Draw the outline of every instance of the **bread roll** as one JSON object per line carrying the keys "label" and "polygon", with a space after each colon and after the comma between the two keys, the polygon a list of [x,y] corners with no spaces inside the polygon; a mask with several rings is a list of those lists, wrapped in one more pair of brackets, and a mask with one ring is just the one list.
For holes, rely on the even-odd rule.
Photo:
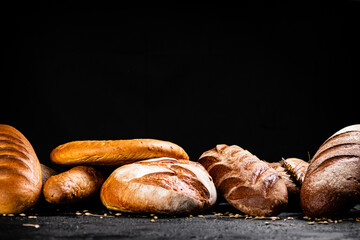
{"label": "bread roll", "polygon": [[286,208],[288,200],[288,193],[284,180],[280,178],[278,172],[272,168],[265,162],[260,160],[249,152],[236,145],[230,146],[221,144],[210,150],[203,153],[200,157],[199,162],[208,170],[209,174],[213,177],[215,185],[219,191],[230,204],[244,213],[257,216],[267,216],[276,215]]}
{"label": "bread roll", "polygon": [[28,140],[16,129],[8,125],[0,124],[0,214],[19,213],[26,211],[37,203],[40,197],[42,184],[41,179],[41,170],[39,161],[34,150]]}
{"label": "bread roll", "polygon": [[66,171],[61,173],[57,175],[51,176],[46,182],[43,189],[43,193],[46,200],[51,203],[58,204],[70,204],[79,202],[84,201],[98,194],[102,185],[105,180],[105,176],[104,172],[93,167],[89,166],[78,166]]}
{"label": "bread roll", "polygon": [[160,157],[169,157],[179,159],[189,159],[187,153],[179,146],[170,142],[152,139],[133,139],[131,140],[85,141],[76,141],[67,143],[59,146],[51,152],[51,159],[53,163],[60,165],[76,166],[77,165],[89,165],[112,166],[119,166],[141,160]]}
{"label": "bread roll", "polygon": [[360,124],[350,126],[340,130],[325,141],[320,147],[312,159],[308,168],[301,190],[301,204],[303,212],[310,217],[330,217],[340,215],[345,213],[355,205],[360,202]]}
{"label": "bread roll", "polygon": [[217,200],[216,190],[212,179],[203,167],[198,163],[186,160],[178,160],[171,158],[158,158],[138,162],[120,167],[115,170],[104,183],[101,190],[101,201],[108,209],[113,210],[126,212],[145,213],[178,214],[193,213],[205,210],[213,205]]}

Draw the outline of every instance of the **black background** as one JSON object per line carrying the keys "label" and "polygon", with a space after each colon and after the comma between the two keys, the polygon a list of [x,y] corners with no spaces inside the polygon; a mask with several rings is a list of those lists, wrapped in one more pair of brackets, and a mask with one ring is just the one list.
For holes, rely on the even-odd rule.
{"label": "black background", "polygon": [[3,8],[2,48],[3,52],[0,122],[14,126],[24,134],[32,144],[41,162],[49,163],[49,154],[54,147],[69,141],[78,140],[152,138],[171,141],[183,147],[193,160],[197,160],[201,153],[220,143],[235,144],[247,149],[260,158],[271,162],[278,161],[283,157],[298,157],[308,160],[326,138],[338,130],[348,125],[359,123],[359,25],[359,1],[352,1],[316,6],[296,1],[292,3],[256,3],[227,8],[211,4],[200,5],[142,6],[131,8],[123,6],[99,4],[90,6],[64,2],[49,2],[43,5],[13,3]]}

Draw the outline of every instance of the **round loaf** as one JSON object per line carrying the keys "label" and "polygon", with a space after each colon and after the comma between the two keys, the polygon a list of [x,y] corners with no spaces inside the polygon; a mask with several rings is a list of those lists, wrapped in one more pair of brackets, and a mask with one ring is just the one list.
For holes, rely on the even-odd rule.
{"label": "round loaf", "polygon": [[179,159],[189,159],[189,157],[183,148],[173,143],[166,141],[151,139],[131,139],[129,140],[118,140],[96,141],[74,141],[59,146],[52,151],[50,157],[53,163],[60,165],[74,166],[81,165],[117,166],[132,163],[136,161],[160,157],[169,157]]}
{"label": "round loaf", "polygon": [[214,205],[217,199],[216,190],[212,179],[203,167],[198,163],[186,160],[178,160],[171,158],[158,158],[138,162],[120,167],[113,172],[104,183],[101,190],[101,201],[108,209],[117,211],[143,213],[180,214],[200,212]]}
{"label": "round loaf", "polygon": [[301,206],[304,213],[310,217],[328,217],[337,216],[345,213],[355,205],[360,202],[360,124],[356,124],[342,129],[326,140],[321,146],[312,159],[308,168],[301,190]]}
{"label": "round loaf", "polygon": [[41,169],[39,161],[34,150],[28,140],[16,129],[8,125],[0,124],[0,214],[19,213],[26,211],[37,203],[40,197],[42,184],[41,177]]}

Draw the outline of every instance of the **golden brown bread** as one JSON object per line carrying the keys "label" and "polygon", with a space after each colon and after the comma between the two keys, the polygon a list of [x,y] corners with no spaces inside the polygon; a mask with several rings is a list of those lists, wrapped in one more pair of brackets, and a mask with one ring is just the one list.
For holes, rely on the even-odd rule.
{"label": "golden brown bread", "polygon": [[309,165],[309,163],[301,159],[297,158],[289,158],[285,159],[282,159],[282,161],[280,163],[296,183],[299,186],[301,186],[303,181],[304,181],[304,178]]}
{"label": "golden brown bread", "polygon": [[51,152],[51,158],[52,162],[61,165],[67,165],[71,166],[78,165],[90,165],[113,166],[119,166],[141,160],[160,157],[169,157],[179,159],[189,159],[187,153],[179,146],[171,142],[152,139],[133,139],[129,140],[87,141],[76,141],[67,143],[59,146]]}
{"label": "golden brown bread", "polygon": [[276,215],[286,208],[288,200],[287,188],[283,179],[280,178],[278,172],[249,152],[236,145],[229,146],[221,144],[210,150],[203,153],[200,157],[199,162],[208,170],[209,174],[213,177],[215,185],[219,191],[230,204],[239,210],[249,215],[262,216],[267,216]]}
{"label": "golden brown bread", "polygon": [[346,212],[355,205],[360,202],[360,124],[346,127],[337,132],[325,141],[320,147],[312,159],[308,168],[301,190],[301,204],[303,212],[310,217],[330,217],[340,215]]}
{"label": "golden brown bread", "polygon": [[101,200],[108,209],[127,212],[173,214],[178,214],[193,213],[205,210],[213,205],[217,200],[216,190],[212,179],[203,167],[198,163],[186,160],[178,160],[171,158],[156,158],[125,165],[116,169],[108,178],[103,185],[101,191]]}
{"label": "golden brown bread", "polygon": [[46,200],[51,203],[60,204],[68,204],[80,202],[88,199],[94,196],[98,193],[102,185],[105,180],[105,176],[104,172],[93,167],[89,166],[78,166],[66,171],[61,173],[57,175],[51,176],[46,182],[43,189],[43,193]]}
{"label": "golden brown bread", "polygon": [[8,125],[0,124],[0,214],[15,213],[19,213],[27,210],[36,204],[40,198],[42,185],[41,178],[41,170],[39,161],[34,150],[28,140],[16,129]]}

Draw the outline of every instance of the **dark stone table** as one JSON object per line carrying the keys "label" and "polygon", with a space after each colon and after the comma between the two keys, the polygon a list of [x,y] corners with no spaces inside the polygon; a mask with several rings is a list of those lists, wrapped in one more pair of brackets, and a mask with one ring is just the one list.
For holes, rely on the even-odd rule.
{"label": "dark stone table", "polygon": [[176,216],[168,216],[149,214],[137,214],[117,213],[108,210],[99,203],[81,204],[70,206],[52,206],[46,203],[23,214],[18,214],[7,216],[0,216],[0,239],[122,239],[262,239],[360,239],[360,205],[358,205],[346,215],[339,218],[329,219],[308,219],[299,211],[287,211],[276,217],[263,219],[246,216],[222,201],[206,212],[194,215]]}

